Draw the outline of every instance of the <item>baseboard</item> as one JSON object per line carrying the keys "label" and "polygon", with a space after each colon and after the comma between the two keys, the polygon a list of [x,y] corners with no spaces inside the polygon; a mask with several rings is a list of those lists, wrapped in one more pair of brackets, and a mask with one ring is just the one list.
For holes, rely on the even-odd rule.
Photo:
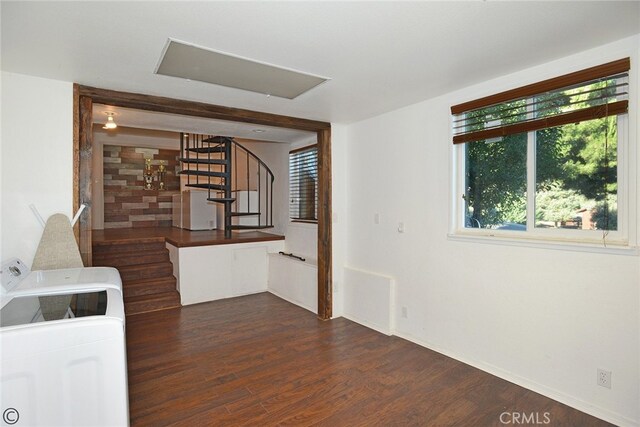
{"label": "baseboard", "polygon": [[[266,292],[269,290],[267,289],[263,289],[259,290],[256,290],[248,292],[235,294],[221,297],[213,299],[200,301],[190,302],[186,303],[181,300],[181,306],[188,306],[197,304],[201,304],[210,302],[223,300],[227,299],[240,297],[244,296],[253,295]],[[182,299],[182,293],[181,296]]]}
{"label": "baseboard", "polygon": [[[606,421],[622,427],[638,427],[639,423],[621,415],[596,406],[559,391],[523,377],[521,377],[503,369],[490,364],[461,356],[450,351],[431,344],[408,334],[395,331],[392,334],[421,346],[437,352],[474,367],[505,380],[540,394],[583,412]],[[359,323],[357,320],[350,319]]]}
{"label": "baseboard", "polygon": [[298,306],[312,312],[312,313],[317,314],[317,311],[310,307],[306,306],[301,303],[284,296],[278,292],[277,292],[272,289],[268,288],[267,292],[271,293],[279,298],[280,298],[288,302]]}

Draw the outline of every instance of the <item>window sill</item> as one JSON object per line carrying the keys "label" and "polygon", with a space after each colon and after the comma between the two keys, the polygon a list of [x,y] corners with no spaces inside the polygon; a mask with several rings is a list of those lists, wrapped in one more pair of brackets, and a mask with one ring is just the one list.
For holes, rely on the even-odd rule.
{"label": "window sill", "polygon": [[290,220],[290,223],[301,224],[308,224],[317,225],[317,220]]}
{"label": "window sill", "polygon": [[636,256],[640,254],[639,248],[616,242],[607,242],[606,247],[601,243],[593,241],[585,241],[565,240],[544,238],[520,237],[509,235],[482,234],[471,232],[464,232],[460,231],[455,233],[449,233],[447,236],[449,241],[460,241],[484,244],[490,244],[508,246],[515,246],[555,250],[581,252],[598,253],[616,255],[621,255]]}
{"label": "window sill", "polygon": [[317,222],[307,221],[290,220],[289,223],[289,227],[312,228],[317,228]]}

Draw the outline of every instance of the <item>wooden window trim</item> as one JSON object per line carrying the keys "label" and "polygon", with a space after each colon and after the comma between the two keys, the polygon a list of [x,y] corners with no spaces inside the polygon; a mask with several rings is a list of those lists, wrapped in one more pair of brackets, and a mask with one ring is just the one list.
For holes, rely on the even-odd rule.
{"label": "wooden window trim", "polygon": [[625,58],[553,78],[496,94],[463,103],[455,105],[451,107],[451,113],[455,115],[485,107],[514,100],[528,97],[576,84],[584,83],[599,78],[625,72],[630,70],[630,57]]}
{"label": "wooden window trim", "polygon": [[128,108],[208,118],[264,125],[316,132],[320,130],[330,129],[330,123],[268,113],[222,106],[192,101],[134,93],[124,92],[85,86],[79,86],[80,94],[92,98],[93,102]]}
{"label": "wooden window trim", "polygon": [[299,152],[310,150],[318,147],[318,143],[310,145],[303,147],[297,148],[289,151],[289,154],[293,154]]}

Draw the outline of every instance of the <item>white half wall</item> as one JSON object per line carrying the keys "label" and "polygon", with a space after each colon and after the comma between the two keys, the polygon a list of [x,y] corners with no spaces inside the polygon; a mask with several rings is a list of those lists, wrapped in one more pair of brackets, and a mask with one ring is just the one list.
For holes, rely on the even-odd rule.
{"label": "white half wall", "polygon": [[317,265],[311,261],[302,261],[295,259],[276,253],[271,253],[269,257],[268,290],[281,298],[317,314]]}
{"label": "white half wall", "polygon": [[[635,37],[493,80],[348,126],[347,212],[347,265],[360,270],[379,272],[396,280],[396,308],[394,313],[396,334],[609,421],[622,425],[639,425],[640,258],[636,255],[593,253],[453,240],[447,237],[451,217],[450,200],[453,176],[450,106],[462,102],[631,55],[630,139],[635,167],[631,172],[632,179],[637,180],[640,161],[636,147],[638,141],[639,38]],[[597,368],[613,371],[612,389],[596,385]],[[354,298],[367,305],[371,297],[362,289]],[[405,222],[405,233],[397,233],[398,222]]]}
{"label": "white half wall", "polygon": [[249,243],[178,248],[176,253],[175,249],[170,248],[171,259],[174,264],[174,273],[177,273],[179,291],[181,296],[181,304],[187,305],[267,291],[268,273],[268,254],[284,250],[284,241],[270,241]]}
{"label": "white half wall", "polygon": [[54,213],[62,213],[71,217],[72,213],[73,130],[73,83],[52,80],[12,73],[2,72],[1,87],[2,118],[1,201],[2,209],[0,230],[2,258],[18,257],[30,266],[43,230],[28,206],[33,203],[45,220]]}
{"label": "white half wall", "polygon": [[286,240],[285,246],[287,252],[312,260],[317,260],[317,224],[297,222],[290,222],[287,227]]}

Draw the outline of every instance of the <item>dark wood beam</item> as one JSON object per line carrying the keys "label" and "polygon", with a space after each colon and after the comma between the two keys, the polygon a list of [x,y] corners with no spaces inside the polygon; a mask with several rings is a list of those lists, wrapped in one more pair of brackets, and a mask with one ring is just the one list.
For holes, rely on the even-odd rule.
{"label": "dark wood beam", "polygon": [[135,109],[184,115],[239,122],[317,132],[322,129],[330,129],[330,123],[249,110],[228,107],[204,103],[143,94],[122,92],[85,86],[79,86],[80,95],[89,97],[96,103]]}

